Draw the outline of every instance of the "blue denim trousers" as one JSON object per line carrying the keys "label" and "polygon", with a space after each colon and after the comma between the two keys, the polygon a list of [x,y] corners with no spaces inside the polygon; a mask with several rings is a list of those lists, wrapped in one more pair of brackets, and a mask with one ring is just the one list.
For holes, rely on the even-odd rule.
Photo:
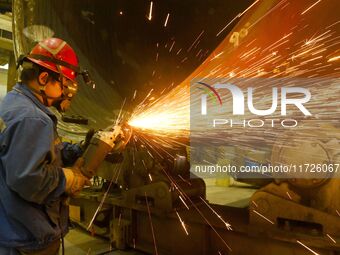
{"label": "blue denim trousers", "polygon": [[53,242],[46,248],[40,250],[30,251],[24,251],[20,250],[20,251],[14,248],[0,247],[0,255],[58,255],[59,253],[60,246],[60,242],[61,241],[57,240]]}
{"label": "blue denim trousers", "polygon": [[0,247],[0,254],[3,255],[20,255],[20,251],[19,253],[16,249],[12,248]]}

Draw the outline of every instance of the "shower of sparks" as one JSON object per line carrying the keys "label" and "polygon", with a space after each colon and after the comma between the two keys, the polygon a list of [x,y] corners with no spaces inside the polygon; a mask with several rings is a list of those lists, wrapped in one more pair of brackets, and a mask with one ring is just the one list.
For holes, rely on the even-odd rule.
{"label": "shower of sparks", "polygon": [[304,15],[306,13],[316,5],[322,1],[323,0],[319,0],[313,4],[301,13],[301,15]]}
{"label": "shower of sparks", "polygon": [[[241,78],[307,78],[317,77],[321,81],[330,77],[338,78],[338,70],[337,66],[339,58],[337,51],[340,39],[338,26],[340,22],[331,21],[322,28],[318,27],[318,23],[313,25],[314,20],[312,15],[305,16],[301,22],[306,22],[297,26],[293,23],[290,29],[286,28],[283,33],[274,39],[265,36],[266,40],[261,37],[261,33],[267,25],[265,21],[274,15],[281,15],[280,8],[287,2],[283,0],[254,18],[255,22],[248,26],[253,28],[246,38],[245,44],[235,49],[229,42],[228,36],[220,45],[187,79],[167,93],[164,89],[160,96],[150,103],[147,96],[134,110],[128,123],[142,133],[151,131],[153,135],[169,140],[175,137],[188,137],[193,128],[206,139],[215,139],[217,134],[227,134],[230,144],[251,149],[253,143],[259,143],[274,144],[282,130],[278,128],[265,129],[265,132],[257,129],[249,129],[245,132],[245,128],[238,126],[232,128],[224,127],[207,129],[203,122],[197,122],[198,116],[190,115],[190,107],[200,107],[201,102],[199,96],[190,98],[190,81],[197,79],[209,79],[227,83],[237,82]],[[319,120],[333,118],[340,106],[336,97],[340,91],[336,84],[330,82],[325,86],[315,86],[311,84],[318,84],[318,79],[308,85],[312,92],[316,95],[307,107],[313,115],[318,116]],[[253,85],[256,89],[256,95],[262,100],[257,102],[257,109],[267,109],[272,103],[268,88],[273,85],[259,82]],[[187,50],[188,53],[204,35],[203,29]],[[222,97],[223,102],[231,102],[232,96],[225,93]],[[255,10],[254,5],[260,4],[257,0],[242,13]],[[294,13],[300,9],[291,5],[284,7]],[[306,140],[305,136],[295,138],[297,143]],[[245,112],[244,119],[250,119],[254,116]],[[190,118],[195,119],[195,126],[190,128]],[[199,56],[205,55],[205,50],[199,49]],[[184,54],[182,62],[188,59]],[[225,115],[220,114],[219,118],[224,119]],[[264,121],[271,116],[263,116]],[[334,92],[331,96],[326,90]],[[314,5],[315,8],[322,5]],[[297,3],[301,10],[301,5]],[[274,83],[276,79],[271,79]],[[316,134],[314,139],[318,139]],[[315,30],[310,29],[314,26]]]}
{"label": "shower of sparks", "polygon": [[257,203],[254,201],[252,201],[252,205],[253,204],[256,206],[254,207],[258,207]]}
{"label": "shower of sparks", "polygon": [[340,59],[340,54],[339,56],[333,57],[328,60],[328,62],[331,62],[336,61]]}
{"label": "shower of sparks", "polygon": [[168,22],[170,14],[171,13],[168,13],[164,24],[164,27],[167,27]]}
{"label": "shower of sparks", "polygon": [[113,171],[113,172],[117,174],[113,174],[112,177],[112,178],[108,187],[101,200],[101,201],[98,206],[87,228],[87,230],[88,232],[91,228],[93,224],[93,223],[102,207],[103,207],[105,201],[111,187],[113,183],[117,183],[117,180],[119,176],[120,172],[121,168],[122,169],[121,165],[117,164],[119,165],[116,165]]}
{"label": "shower of sparks", "polygon": [[186,57],[180,61],[182,62],[180,63],[184,63],[188,58],[189,57]]}
{"label": "shower of sparks", "polygon": [[290,200],[292,200],[292,198],[288,191],[286,193]]}
{"label": "shower of sparks", "polygon": [[231,224],[230,224],[223,219],[205,200],[201,197],[200,198],[209,209],[222,221],[228,230],[232,230]]}
{"label": "shower of sparks", "polygon": [[301,242],[302,241],[297,240],[297,243],[304,247],[304,248],[308,250],[315,255],[320,255],[320,254],[314,251],[310,248]]}
{"label": "shower of sparks", "polygon": [[254,214],[255,212],[256,214],[270,223],[274,225],[275,223],[260,213],[255,210],[253,210]]}
{"label": "shower of sparks", "polygon": [[118,116],[115,122],[115,125],[119,125],[117,124],[121,123],[122,120],[124,116],[123,111],[124,106],[126,101],[126,97],[123,101],[122,105],[119,112]]}
{"label": "shower of sparks", "polygon": [[169,54],[171,52],[175,44],[175,42],[174,40],[169,50]]}
{"label": "shower of sparks", "polygon": [[216,38],[217,37],[228,27],[237,19],[241,17],[258,2],[260,1],[258,0],[257,0],[252,4],[245,10],[241,13],[237,14],[231,21],[216,34]]}
{"label": "shower of sparks", "polygon": [[257,0],[252,4],[245,10],[241,13],[241,17],[243,15],[252,8],[255,4],[259,2],[259,0]]}
{"label": "shower of sparks", "polygon": [[186,235],[190,235],[189,234],[186,227],[185,223],[181,218],[178,212],[175,210],[176,213],[182,226],[182,227],[184,230],[186,234]]}
{"label": "shower of sparks", "polygon": [[214,56],[211,60],[213,60],[221,56],[224,52],[223,51]]}
{"label": "shower of sparks", "polygon": [[158,255],[158,251],[157,248],[155,235],[152,221],[150,209],[148,200],[146,191],[145,194],[145,199],[147,207],[149,218],[151,230],[154,244],[155,252],[156,255]]}
{"label": "shower of sparks", "polygon": [[150,8],[149,11],[148,20],[151,21],[152,17],[152,16],[153,2],[151,0],[150,4]]}
{"label": "shower of sparks", "polygon": [[[297,22],[288,27],[278,36],[262,36],[272,16],[281,15],[282,8],[290,9],[291,13],[302,10],[299,1],[292,1],[289,5],[283,0],[270,9],[258,16],[254,15],[254,21],[248,27],[249,32],[246,37],[242,39],[245,43],[236,48],[229,41],[228,36],[217,48],[187,79],[177,86],[173,83],[161,92],[161,96],[157,98],[156,93],[152,94],[155,99],[150,101],[152,89],[134,110],[128,123],[134,128],[134,136],[131,140],[135,147],[138,142],[147,151],[151,158],[159,158],[163,160],[174,160],[175,156],[171,151],[184,146],[180,138],[189,138],[190,126],[190,106],[200,106],[200,99],[190,101],[190,82],[194,79],[217,79],[223,78],[223,82],[234,82],[241,78],[279,78],[286,77],[290,79],[299,78],[310,78],[317,77],[321,79],[331,77],[339,78],[338,59],[339,30],[335,25],[340,23],[332,20],[323,27],[319,27],[318,23],[313,22],[312,15],[305,15],[299,22],[304,23],[297,26]],[[317,114],[320,120],[334,118],[333,113],[340,109],[339,102],[337,98],[340,91],[337,84],[329,84],[326,90],[320,83],[320,86],[309,86],[318,97],[307,107],[311,112]],[[278,136],[282,135],[281,129],[269,129],[264,131],[246,130],[241,127],[236,127],[224,133],[230,143],[237,147],[241,146],[252,147],[252,141],[255,145],[254,150],[260,143],[273,144]],[[167,171],[163,169],[164,176],[168,178],[170,185],[169,192],[175,192],[186,209],[196,210],[203,219],[230,250],[231,249],[218,232],[203,213]],[[271,98],[268,94],[268,88],[274,84],[260,83],[255,83],[256,92],[263,97],[257,105],[257,109],[267,109],[271,104]],[[187,60],[186,52],[195,51],[196,57],[203,58],[209,53],[204,49],[193,50],[199,43],[205,30],[201,31],[187,50],[178,49],[177,55],[181,54],[182,63]],[[221,130],[200,130],[200,123],[194,128],[200,131],[201,136],[207,139],[215,138],[215,134]],[[250,10],[259,1],[257,0],[242,13],[238,14],[231,23],[222,29],[217,35],[221,34],[232,22]],[[231,225],[226,221],[206,203],[209,209],[231,230]],[[253,212],[271,224],[276,224],[254,209]],[[231,102],[231,95],[222,95],[223,102]],[[312,8],[321,6],[318,1],[304,11],[303,15]],[[305,136],[294,138],[297,142],[304,142]],[[315,254],[316,253],[299,241],[296,242]],[[166,46],[175,51],[170,40]],[[245,113],[244,119],[252,117],[249,113]],[[185,224],[176,212],[183,228]],[[332,91],[335,93],[330,94],[324,91]],[[287,196],[292,199],[291,195],[287,191]],[[255,209],[257,204],[252,200]],[[288,142],[284,146],[290,147]],[[152,226],[151,216],[149,222]],[[311,29],[314,25],[316,30]],[[318,136],[317,133],[311,136]],[[335,212],[340,216],[339,211]],[[135,157],[133,159],[135,167]]]}
{"label": "shower of sparks", "polygon": [[340,213],[337,209],[336,212],[339,217],[340,215]]}
{"label": "shower of sparks", "polygon": [[189,181],[185,179],[180,175],[177,176],[180,177],[181,180],[185,182],[190,186],[192,185]]}
{"label": "shower of sparks", "polygon": [[329,234],[326,234],[329,239],[334,243],[336,244],[337,243],[335,239],[334,241],[334,237],[333,239]]}
{"label": "shower of sparks", "polygon": [[190,209],[186,203],[185,202],[184,200],[180,195],[179,198],[185,207],[189,210]]}
{"label": "shower of sparks", "polygon": [[121,218],[122,214],[120,212],[118,222],[118,226],[120,226],[121,222]]}
{"label": "shower of sparks", "polygon": [[204,30],[201,31],[201,32],[190,46],[187,51],[188,53],[190,51],[195,44],[200,38],[203,34],[204,32]]}
{"label": "shower of sparks", "polygon": [[230,26],[236,19],[240,17],[240,13],[232,19],[226,26],[222,28],[223,29],[219,31],[216,35],[217,38],[228,26],[229,28],[229,24]]}
{"label": "shower of sparks", "polygon": [[167,172],[163,170],[166,176],[169,180],[175,187],[178,191],[179,192],[184,195],[187,200],[189,201],[192,206],[210,227],[215,233],[227,248],[231,251],[232,251],[231,247],[229,246],[216,229],[210,222],[208,219],[197,206],[191,199],[182,189],[176,182]]}
{"label": "shower of sparks", "polygon": [[[159,107],[155,111],[150,114],[150,112],[145,110],[143,106],[137,107],[136,111],[132,115],[131,119],[129,123],[131,126],[138,127],[144,129],[152,129],[160,131],[173,131],[176,133],[182,129],[184,130],[188,130],[189,124],[189,119],[188,104],[184,105],[181,111],[173,111],[175,104],[177,100],[174,97],[174,101],[167,104],[160,105],[158,102]],[[186,101],[189,97],[188,90],[187,92],[184,88],[182,98]],[[142,103],[146,102],[144,100]]]}

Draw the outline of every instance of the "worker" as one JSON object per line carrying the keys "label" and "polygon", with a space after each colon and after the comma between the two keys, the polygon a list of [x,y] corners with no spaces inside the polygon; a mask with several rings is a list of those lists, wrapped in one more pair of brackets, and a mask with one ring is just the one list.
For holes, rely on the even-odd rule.
{"label": "worker", "polygon": [[[8,255],[31,254],[40,255],[54,255],[59,253],[60,242],[68,230],[68,207],[66,201],[68,196],[72,196],[80,192],[83,187],[90,184],[88,179],[82,175],[80,170],[84,161],[81,157],[81,148],[75,144],[61,143],[56,130],[57,118],[48,107],[54,106],[60,111],[64,111],[69,107],[71,100],[75,95],[78,87],[76,77],[79,72],[78,60],[74,50],[63,40],[56,38],[48,38],[38,43],[27,56],[20,58],[18,64],[22,66],[20,81],[4,98],[0,106],[0,255]],[[69,166],[65,165],[66,161]]]}

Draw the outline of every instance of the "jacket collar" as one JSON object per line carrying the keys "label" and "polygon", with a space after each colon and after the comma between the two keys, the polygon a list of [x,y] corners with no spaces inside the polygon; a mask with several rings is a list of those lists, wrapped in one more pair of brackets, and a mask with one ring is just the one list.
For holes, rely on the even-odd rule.
{"label": "jacket collar", "polygon": [[54,113],[50,110],[43,104],[39,101],[39,100],[33,93],[26,84],[18,83],[13,87],[13,90],[27,97],[41,110],[45,113],[52,119],[55,124],[57,124],[57,118]]}

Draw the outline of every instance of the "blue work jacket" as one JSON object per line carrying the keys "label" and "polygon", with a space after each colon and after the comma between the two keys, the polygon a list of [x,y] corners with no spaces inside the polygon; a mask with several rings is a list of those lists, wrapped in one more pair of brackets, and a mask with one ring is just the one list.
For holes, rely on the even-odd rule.
{"label": "blue work jacket", "polygon": [[0,247],[13,247],[31,250],[43,248],[67,233],[68,225],[68,208],[65,204],[65,177],[62,170],[63,162],[74,162],[81,154],[80,146],[65,143],[61,144],[56,131],[57,117],[37,99],[25,84],[16,84],[13,90],[6,95],[0,105]]}

